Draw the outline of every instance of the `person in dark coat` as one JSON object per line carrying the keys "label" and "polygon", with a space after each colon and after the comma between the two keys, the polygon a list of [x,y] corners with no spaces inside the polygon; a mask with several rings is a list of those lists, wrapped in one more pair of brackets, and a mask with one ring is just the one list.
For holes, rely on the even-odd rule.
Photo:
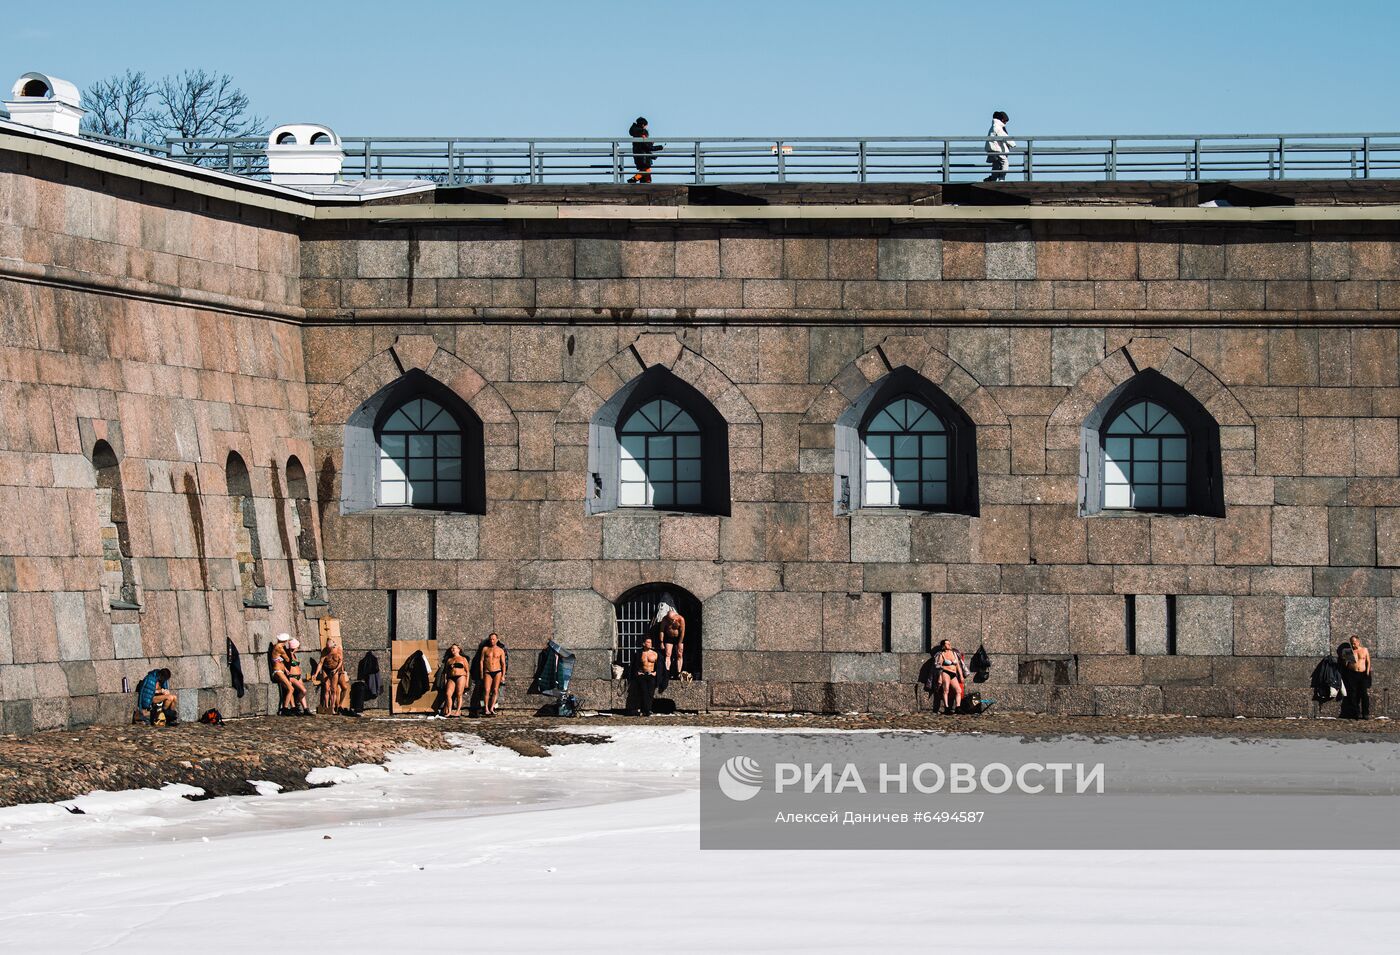
{"label": "person in dark coat", "polygon": [[629,179],[628,183],[652,183],[651,173],[654,153],[661,151],[665,146],[649,142],[648,120],[644,117],[638,117],[629,130],[629,136],[634,139],[632,146],[634,164],[638,172]]}

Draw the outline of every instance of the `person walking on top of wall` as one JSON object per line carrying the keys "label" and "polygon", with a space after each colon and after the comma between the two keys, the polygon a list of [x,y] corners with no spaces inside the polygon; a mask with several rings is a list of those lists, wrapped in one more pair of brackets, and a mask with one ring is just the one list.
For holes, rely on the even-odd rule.
{"label": "person walking on top of wall", "polygon": [[1006,126],[1010,121],[1007,113],[999,110],[993,113],[992,123],[987,135],[986,147],[987,161],[992,166],[992,172],[984,181],[988,182],[1001,181],[1006,178],[1009,160],[1009,153],[1017,144],[1009,138]]}
{"label": "person walking on top of wall", "polygon": [[649,141],[648,120],[644,117],[638,117],[629,129],[629,136],[635,140],[632,145],[633,161],[638,172],[629,179],[628,183],[652,183],[651,173],[654,153],[664,150],[664,146]]}

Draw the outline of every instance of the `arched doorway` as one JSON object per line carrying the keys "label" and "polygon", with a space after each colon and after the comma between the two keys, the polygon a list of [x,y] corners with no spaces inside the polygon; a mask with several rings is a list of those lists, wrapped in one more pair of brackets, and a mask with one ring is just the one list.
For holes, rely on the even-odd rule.
{"label": "arched doorway", "polygon": [[684,653],[682,669],[697,680],[702,679],[702,625],[700,601],[682,587],[668,583],[648,583],[632,589],[623,594],[614,605],[616,622],[614,662],[625,667],[630,666],[633,656],[647,637],[652,637],[654,646],[660,646],[655,622],[658,607],[664,598],[675,607],[686,622]]}

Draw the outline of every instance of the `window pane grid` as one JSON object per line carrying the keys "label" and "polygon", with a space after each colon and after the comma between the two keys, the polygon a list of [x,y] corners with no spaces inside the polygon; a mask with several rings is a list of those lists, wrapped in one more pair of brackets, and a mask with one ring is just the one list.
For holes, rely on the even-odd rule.
{"label": "window pane grid", "polygon": [[902,397],[890,402],[874,416],[864,435],[864,501],[865,506],[915,508],[947,506],[948,501],[948,437],[943,423],[934,412],[916,398]]}
{"label": "window pane grid", "polygon": [[455,420],[440,406],[428,399],[411,399],[391,414],[379,434],[380,467],[379,472],[379,505],[384,506],[437,507],[460,505],[463,500],[462,473],[462,435]]}
{"label": "window pane grid", "polygon": [[1104,508],[1122,510],[1184,510],[1187,502],[1187,442],[1185,432],[1176,417],[1156,402],[1142,401],[1129,406],[1109,423],[1103,438]]}
{"label": "window pane grid", "polygon": [[619,433],[620,462],[619,477],[619,505],[626,507],[652,507],[662,509],[692,509],[701,505],[701,436],[694,419],[676,404],[664,399],[657,399],[642,406],[624,423]]}

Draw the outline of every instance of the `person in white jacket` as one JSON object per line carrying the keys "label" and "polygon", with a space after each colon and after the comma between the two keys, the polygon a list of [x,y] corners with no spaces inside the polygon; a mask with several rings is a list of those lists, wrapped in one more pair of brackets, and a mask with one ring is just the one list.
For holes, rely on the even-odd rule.
{"label": "person in white jacket", "polygon": [[1010,151],[1016,146],[1015,142],[1009,139],[1006,125],[1009,121],[1009,115],[1003,111],[995,111],[993,115],[992,123],[987,135],[986,147],[987,161],[992,166],[992,172],[984,181],[990,182],[1004,180],[1007,174]]}

